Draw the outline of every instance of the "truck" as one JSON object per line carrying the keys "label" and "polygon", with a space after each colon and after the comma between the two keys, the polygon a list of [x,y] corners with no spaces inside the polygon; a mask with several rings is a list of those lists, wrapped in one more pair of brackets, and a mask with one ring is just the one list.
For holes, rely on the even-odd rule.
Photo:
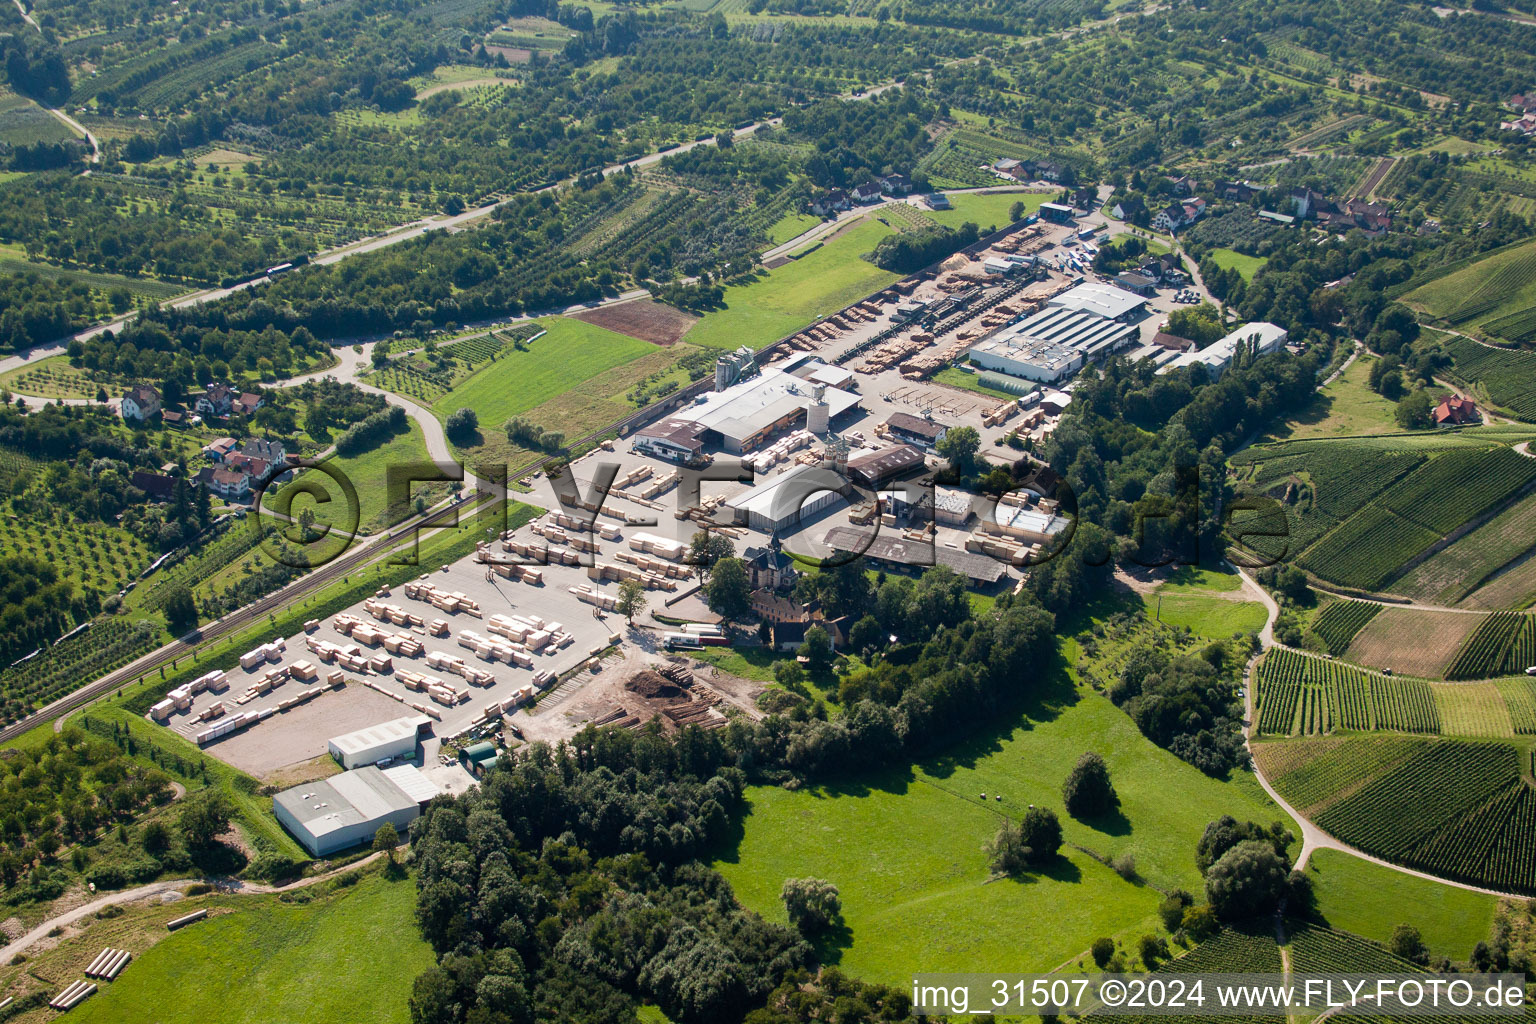
{"label": "truck", "polygon": [[664,647],[669,650],[699,650],[703,648],[705,638],[693,634],[681,632],[666,632],[663,636]]}

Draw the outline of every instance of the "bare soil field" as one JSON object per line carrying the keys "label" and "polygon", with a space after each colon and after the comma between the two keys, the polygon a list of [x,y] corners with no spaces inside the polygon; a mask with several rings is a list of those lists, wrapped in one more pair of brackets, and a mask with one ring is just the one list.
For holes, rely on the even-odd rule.
{"label": "bare soil field", "polygon": [[1354,639],[1344,655],[1345,660],[1378,669],[1390,669],[1395,673],[1424,678],[1442,678],[1445,669],[1465,639],[1484,620],[1481,615],[1389,607],[1373,618]]}
{"label": "bare soil field", "polygon": [[648,299],[640,299],[576,313],[573,317],[606,329],[641,340],[664,346],[675,345],[699,319],[676,308]]}

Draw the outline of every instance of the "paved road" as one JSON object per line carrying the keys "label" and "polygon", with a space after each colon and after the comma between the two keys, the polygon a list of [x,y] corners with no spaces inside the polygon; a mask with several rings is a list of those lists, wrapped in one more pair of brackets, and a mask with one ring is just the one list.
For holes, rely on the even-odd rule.
{"label": "paved road", "polygon": [[[95,136],[61,109],[53,107],[36,99],[39,106],[64,124],[72,131],[84,137],[91,151],[90,162],[96,164],[100,162],[100,146]],[[36,22],[21,0],[12,0],[24,22],[40,33],[42,32],[40,25]]]}
{"label": "paved road", "polygon": [[[1264,790],[1296,823],[1302,840],[1302,849],[1295,862],[1297,870],[1304,869],[1314,851],[1321,849],[1335,850],[1391,870],[1425,880],[1498,897],[1521,898],[1514,894],[1454,881],[1392,863],[1359,850],[1335,838],[1314,824],[1284,799],[1267,780],[1256,758],[1253,772]],[[1277,645],[1272,630],[1279,614],[1279,607],[1269,594],[1241,568],[1236,568],[1246,588],[1257,594],[1267,611],[1267,622],[1260,633],[1261,651],[1249,663],[1244,672],[1245,708],[1244,735],[1251,742],[1255,713],[1252,669],[1264,652]]]}

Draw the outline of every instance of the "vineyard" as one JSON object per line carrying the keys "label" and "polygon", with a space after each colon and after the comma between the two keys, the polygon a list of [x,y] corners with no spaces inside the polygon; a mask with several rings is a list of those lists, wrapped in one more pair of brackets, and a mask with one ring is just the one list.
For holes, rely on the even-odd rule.
{"label": "vineyard", "polygon": [[1298,974],[1380,974],[1386,976],[1399,976],[1421,972],[1422,968],[1398,957],[1376,944],[1356,936],[1315,925],[1303,925],[1292,929],[1290,943],[1291,969]]}
{"label": "vineyard", "polygon": [[1383,772],[1426,747],[1431,741],[1404,736],[1372,736],[1341,738],[1319,738],[1254,744],[1254,757],[1265,775],[1286,800],[1307,814],[1314,814],[1335,802],[1361,780]]}
{"label": "vineyard", "polygon": [[1379,506],[1373,505],[1352,517],[1322,540],[1306,550],[1298,564],[1322,578],[1338,584],[1368,590],[1376,590],[1392,578],[1407,559],[1439,540],[1441,535]]}
{"label": "vineyard", "polygon": [[1330,654],[1337,656],[1342,655],[1358,632],[1381,611],[1382,605],[1360,601],[1339,601],[1325,608],[1313,622],[1311,629],[1325,644]]}
{"label": "vineyard", "polygon": [[1525,893],[1536,893],[1536,791],[1522,777],[1522,753],[1509,745],[1456,741],[1432,742],[1317,814],[1315,823],[1341,840],[1375,856],[1466,883]]}
{"label": "vineyard", "polygon": [[1438,319],[1454,325],[1464,325],[1496,316],[1520,312],[1528,306],[1529,300],[1521,301],[1524,292],[1536,277],[1536,246],[1525,245],[1496,254],[1429,283],[1404,296],[1409,303],[1421,306]]}
{"label": "vineyard", "polygon": [[1512,738],[1515,734],[1512,722],[1512,713],[1500,688],[1493,682],[1431,683],[1431,689],[1435,696],[1443,735],[1494,738]]}
{"label": "vineyard", "polygon": [[1508,709],[1513,731],[1519,735],[1536,735],[1536,678],[1522,677],[1499,680],[1496,684]]}
{"label": "vineyard", "polygon": [[1521,456],[1508,447],[1500,446],[1491,448],[1447,452],[1436,455],[1429,464],[1386,491],[1381,498],[1382,505],[1407,519],[1443,535],[1493,508],[1536,478],[1536,459]]}
{"label": "vineyard", "polygon": [[[1154,974],[1224,974],[1250,972],[1279,974],[1285,971],[1273,930],[1256,928],[1251,932],[1228,928],[1179,957],[1162,963],[1155,969]],[[1158,1018],[1126,1016],[1094,1011],[1086,1019],[1097,1024],[1149,1024]],[[1195,1015],[1182,1017],[1193,1024],[1218,1024],[1231,1019],[1215,1015]],[[1270,1015],[1248,1015],[1249,1020],[1283,1021],[1284,1015],[1278,1011]]]}
{"label": "vineyard", "polygon": [[1285,648],[1272,648],[1255,672],[1258,731],[1266,735],[1319,735],[1337,730],[1439,733],[1441,726],[1434,694],[1425,680],[1385,676],[1349,664],[1324,660]]}
{"label": "vineyard", "polygon": [[1454,361],[1453,373],[1456,378],[1469,385],[1480,385],[1492,402],[1523,418],[1536,419],[1536,354],[1492,348],[1464,338],[1449,337],[1443,345]]}
{"label": "vineyard", "polygon": [[1512,674],[1523,673],[1528,669],[1536,666],[1536,615],[1525,615],[1521,628],[1512,639],[1500,668],[1500,674]]}
{"label": "vineyard", "polygon": [[1528,642],[1533,639],[1532,630],[1536,618],[1530,615],[1511,612],[1498,612],[1486,617],[1460,649],[1446,672],[1446,678],[1452,680],[1485,679],[1506,671],[1516,638],[1521,636]]}

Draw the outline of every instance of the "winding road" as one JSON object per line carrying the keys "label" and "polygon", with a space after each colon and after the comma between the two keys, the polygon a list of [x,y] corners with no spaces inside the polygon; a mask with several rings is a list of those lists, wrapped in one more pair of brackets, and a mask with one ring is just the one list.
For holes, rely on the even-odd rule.
{"label": "winding road", "polygon": [[[1256,757],[1253,764],[1255,778],[1273,801],[1293,819],[1297,826],[1302,840],[1302,848],[1295,862],[1296,870],[1305,868],[1313,852],[1320,849],[1334,850],[1391,870],[1420,879],[1501,898],[1525,899],[1519,895],[1451,880],[1396,864],[1361,851],[1337,839],[1314,824],[1280,795],[1266,777]],[[1251,742],[1255,711],[1252,672],[1259,659],[1272,647],[1281,646],[1274,640],[1273,627],[1279,616],[1279,605],[1243,568],[1233,566],[1244,581],[1245,588],[1255,593],[1267,612],[1267,621],[1259,635],[1261,650],[1249,662],[1244,671],[1245,738]]]}

